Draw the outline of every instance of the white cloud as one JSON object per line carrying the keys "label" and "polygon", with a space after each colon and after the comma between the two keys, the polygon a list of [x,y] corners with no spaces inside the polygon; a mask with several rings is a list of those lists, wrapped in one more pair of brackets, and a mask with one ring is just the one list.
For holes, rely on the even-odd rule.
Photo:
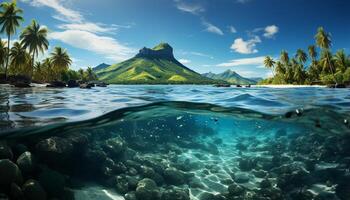
{"label": "white cloud", "polygon": [[182,1],[183,0],[175,0],[176,5],[177,9],[181,10],[181,11],[190,13],[196,15],[200,13],[205,11],[204,7],[202,5],[194,3],[190,3]]}
{"label": "white cloud", "polygon": [[33,1],[27,0],[21,0],[24,2],[30,3],[30,5],[38,7],[42,7],[44,6],[49,7],[53,9],[57,12],[57,15],[54,16],[54,18],[64,21],[73,21],[77,23],[83,21],[84,17],[82,16],[80,12],[70,9],[62,5],[62,2],[59,0],[31,0]]}
{"label": "white cloud", "polygon": [[116,38],[105,36],[105,34],[109,34],[114,32],[121,28],[130,28],[131,25],[124,26],[115,24],[107,25],[100,23],[88,22],[81,13],[75,10],[69,8],[64,5],[62,0],[35,0],[31,1],[27,0],[21,0],[24,2],[30,3],[30,5],[38,7],[50,7],[56,11],[56,13],[53,17],[66,23],[56,26],[62,30],[49,33],[49,39],[58,40],[74,47],[90,51],[104,56],[105,57],[114,61],[120,61],[128,58],[133,55],[136,51],[129,47],[120,43]]}
{"label": "white cloud", "polygon": [[265,27],[263,36],[267,38],[272,38],[277,32],[278,34],[279,28],[275,25],[272,25]]}
{"label": "white cloud", "polygon": [[191,63],[191,61],[187,59],[179,59],[178,61],[183,64],[185,64],[183,65],[187,64]]}
{"label": "white cloud", "polygon": [[228,26],[230,33],[237,33],[237,31],[235,27],[233,26]]}
{"label": "white cloud", "polygon": [[68,44],[74,47],[91,51],[103,55],[107,58],[116,61],[120,61],[128,58],[136,52],[134,50],[126,46],[119,43],[118,41],[111,37],[101,36],[95,34],[87,31],[77,30],[66,30],[61,32],[53,32],[49,34],[49,39],[54,39]]}
{"label": "white cloud", "polygon": [[118,29],[115,27],[108,27],[101,24],[101,25],[99,24],[88,22],[84,23],[74,23],[62,24],[58,25],[58,28],[62,29],[71,30],[76,30],[87,31],[95,33],[106,33],[115,31]]}
{"label": "white cloud", "polygon": [[199,52],[193,51],[187,52],[189,51],[183,51],[182,50],[178,51],[180,54],[185,55],[192,55],[202,57],[211,58],[209,59],[213,59],[215,58],[211,55]]}
{"label": "white cloud", "polygon": [[207,27],[206,28],[205,30],[208,32],[220,35],[224,35],[223,31],[221,29],[214,25],[204,20],[203,19],[202,24]]}
{"label": "white cloud", "polygon": [[217,64],[216,66],[221,67],[228,67],[245,66],[256,66],[263,65],[263,62],[265,58],[264,56],[262,56],[258,57],[246,58],[230,60],[229,62]]}
{"label": "white cloud", "polygon": [[256,48],[256,44],[261,42],[260,38],[257,36],[255,36],[255,37],[246,41],[241,38],[239,38],[235,39],[233,44],[231,45],[231,49],[238,53],[244,54],[248,54],[257,53],[258,51]]}

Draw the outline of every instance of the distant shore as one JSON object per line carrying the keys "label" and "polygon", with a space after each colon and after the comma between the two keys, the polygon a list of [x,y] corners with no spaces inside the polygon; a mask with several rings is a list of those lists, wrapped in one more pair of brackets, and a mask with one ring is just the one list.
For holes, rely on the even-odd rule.
{"label": "distant shore", "polygon": [[252,85],[252,87],[261,87],[276,88],[299,88],[312,87],[316,87],[325,88],[328,86],[324,85],[294,85],[288,84],[278,85],[280,84],[276,85],[272,85],[268,84],[269,85]]}

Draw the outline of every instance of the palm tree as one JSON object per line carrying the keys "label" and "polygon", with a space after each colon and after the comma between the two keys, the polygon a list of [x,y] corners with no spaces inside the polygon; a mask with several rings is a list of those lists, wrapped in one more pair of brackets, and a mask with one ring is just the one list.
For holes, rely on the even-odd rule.
{"label": "palm tree", "polygon": [[334,56],[334,61],[336,68],[340,70],[341,72],[345,72],[345,71],[350,64],[348,59],[346,55],[344,50],[342,49],[343,50],[338,50]]}
{"label": "palm tree", "polygon": [[317,55],[316,47],[314,45],[310,45],[308,48],[308,52],[310,57],[312,60],[312,61],[316,61]]}
{"label": "palm tree", "polygon": [[283,50],[281,53],[280,58],[281,62],[286,66],[289,65],[289,56],[287,51]]}
{"label": "palm tree", "polygon": [[[323,67],[325,68],[329,68],[333,75],[334,76],[335,71],[333,65],[332,60],[331,62],[332,55],[329,49],[331,45],[331,41],[330,34],[327,33],[323,28],[324,27],[319,27],[315,36],[316,44],[317,46],[321,48],[322,52],[325,57],[324,56]],[[330,66],[326,67],[325,66],[326,64]]]}
{"label": "palm tree", "polygon": [[50,58],[45,58],[42,62],[42,66],[44,73],[45,71],[45,77],[46,75],[45,80],[47,82],[49,82],[55,79],[54,76],[53,70],[52,63]]}
{"label": "palm tree", "polygon": [[6,42],[5,42],[0,39],[0,68],[3,68],[4,66],[5,60],[6,62],[7,51]]}
{"label": "palm tree", "polygon": [[30,57],[26,50],[19,42],[15,42],[13,45],[13,46],[10,51],[11,61],[11,63],[10,68],[13,73],[18,74],[24,73],[27,72],[28,68],[27,69],[28,60],[30,60]]}
{"label": "palm tree", "polygon": [[97,79],[96,75],[91,67],[88,67],[86,71],[87,77],[89,81],[92,81]]}
{"label": "palm tree", "polygon": [[329,73],[327,72],[331,72],[333,75],[334,77],[334,73],[333,69],[334,70],[332,66],[335,66],[332,64],[334,64],[332,59],[328,59],[332,57],[332,53],[328,50],[325,50],[321,52],[320,65],[321,66],[323,71]]}
{"label": "palm tree", "polygon": [[277,74],[285,74],[286,70],[281,62],[282,61],[278,61],[277,60],[275,69]]}
{"label": "palm tree", "polygon": [[[0,33],[4,33],[6,34],[8,38],[7,45],[8,45],[7,49],[10,49],[10,43],[11,35],[15,34],[16,33],[16,29],[20,26],[20,22],[24,20],[23,19],[21,15],[23,11],[17,7],[16,1],[11,1],[13,2],[4,2],[0,4],[0,6],[2,9],[2,11],[0,11],[0,25],[2,25],[0,32]],[[10,55],[10,51],[7,51],[7,56],[5,68],[5,78],[7,78],[7,71],[9,63]]]}
{"label": "palm tree", "polygon": [[79,75],[80,75],[80,79],[83,80],[84,80],[84,70],[80,68],[78,71]]}
{"label": "palm tree", "polygon": [[304,64],[307,60],[307,55],[302,49],[298,49],[296,54],[296,58],[300,64]]}
{"label": "palm tree", "polygon": [[72,62],[72,61],[69,56],[66,50],[61,48],[62,47],[55,47],[53,52],[51,54],[51,62],[55,72],[58,74],[59,74],[64,71],[68,70],[69,67]]}
{"label": "palm tree", "polygon": [[32,20],[31,24],[25,28],[20,36],[21,42],[24,48],[28,48],[30,53],[32,54],[31,66],[32,68],[30,77],[31,76],[34,68],[34,60],[36,56],[38,56],[38,52],[44,53],[44,51],[48,49],[49,43],[47,39],[47,32],[48,32],[47,28],[43,27],[42,27],[34,20]]}
{"label": "palm tree", "polygon": [[274,74],[274,68],[273,70],[275,63],[275,62],[270,56],[266,56],[264,60],[264,64],[266,68],[270,68],[271,69],[273,74]]}

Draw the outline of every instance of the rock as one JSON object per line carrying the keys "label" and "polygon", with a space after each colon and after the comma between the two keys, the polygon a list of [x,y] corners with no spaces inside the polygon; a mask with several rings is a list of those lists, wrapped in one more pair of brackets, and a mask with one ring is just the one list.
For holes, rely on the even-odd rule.
{"label": "rock", "polygon": [[234,181],[237,183],[246,183],[248,182],[250,178],[249,179],[249,174],[247,173],[242,172],[238,172],[234,174]]}
{"label": "rock", "polygon": [[67,139],[59,137],[50,137],[52,138],[45,139],[36,144],[36,150],[38,154],[38,156],[42,158],[43,161],[49,164],[60,165],[66,165],[71,159],[72,154],[73,150],[73,146],[71,142]]}
{"label": "rock", "polygon": [[3,187],[8,187],[12,184],[10,183],[16,183],[17,185],[21,185],[23,180],[21,172],[16,164],[11,161],[7,159],[3,159],[1,160],[0,161],[0,186]]}
{"label": "rock", "polygon": [[128,193],[124,195],[124,199],[127,200],[137,200],[135,192],[128,192]]}
{"label": "rock", "polygon": [[59,173],[53,170],[47,169],[47,168],[43,170],[43,171],[39,176],[39,181],[40,183],[44,188],[48,195],[48,196],[53,197],[61,197],[64,191],[65,181],[65,177]]}
{"label": "rock", "polygon": [[24,144],[17,144],[12,148],[14,155],[14,157],[18,157],[23,153],[29,150],[28,149]]}
{"label": "rock", "polygon": [[17,83],[13,83],[12,85],[19,88],[28,88],[32,86],[28,83],[20,82],[15,82]]}
{"label": "rock", "polygon": [[266,177],[267,174],[268,173],[262,170],[257,170],[259,171],[253,170],[252,173],[253,173],[255,177],[259,178],[263,178]]}
{"label": "rock", "polygon": [[107,84],[103,82],[99,82],[95,85],[98,87],[107,87]]}
{"label": "rock", "polygon": [[264,188],[270,188],[272,186],[271,182],[267,179],[265,179],[261,181],[260,184],[260,188],[266,189]]}
{"label": "rock", "polygon": [[64,82],[60,81],[54,81],[50,82],[50,84],[45,87],[59,88],[66,87],[66,84]]}
{"label": "rock", "polygon": [[79,83],[75,80],[70,80],[67,82],[67,86],[70,88],[72,88],[79,87]]}
{"label": "rock", "polygon": [[249,171],[255,168],[257,163],[255,160],[248,158],[241,158],[239,162],[239,168],[243,171]]}
{"label": "rock", "polygon": [[125,142],[119,137],[114,137],[116,138],[112,138],[108,139],[102,147],[106,152],[111,154],[115,156],[119,156],[126,148]]}
{"label": "rock", "polygon": [[46,200],[47,198],[46,193],[38,181],[31,179],[27,181],[26,181],[22,187],[23,193],[26,199],[27,200]]}
{"label": "rock", "polygon": [[7,159],[12,160],[13,158],[13,153],[11,149],[6,143],[0,142],[0,159]]}
{"label": "rock", "polygon": [[231,197],[232,196],[237,196],[242,195],[245,191],[245,189],[237,184],[235,183],[232,184],[228,186],[228,191]]}
{"label": "rock", "polygon": [[82,85],[81,83],[79,87],[82,89],[91,89],[91,85],[84,83]]}
{"label": "rock", "polygon": [[189,193],[190,192],[185,190],[179,189],[167,189],[162,193],[161,200],[190,200]]}
{"label": "rock", "polygon": [[117,191],[122,194],[126,194],[129,190],[129,184],[127,178],[125,176],[119,175],[121,176],[117,176],[116,179],[116,184],[115,186]]}
{"label": "rock", "polygon": [[136,193],[135,193],[138,200],[159,200],[161,195],[160,194],[159,188],[157,188],[157,186],[155,182],[151,179],[147,178],[140,180],[139,182],[136,189]]}
{"label": "rock", "polygon": [[201,195],[200,193],[199,200],[215,200],[216,199],[214,194],[206,192],[203,192]]}
{"label": "rock", "polygon": [[181,171],[176,169],[177,168],[166,168],[163,175],[166,182],[170,184],[177,185],[181,185],[185,183],[186,182],[185,178],[185,174]]}
{"label": "rock", "polygon": [[85,152],[84,157],[84,159],[91,164],[97,163],[101,163],[105,161],[108,158],[106,154],[103,150],[99,149],[89,149]]}
{"label": "rock", "polygon": [[[11,199],[17,200],[21,200],[25,198],[24,197],[22,190],[17,184],[13,183],[11,185],[11,190],[10,195]],[[1,196],[0,198],[1,200]]]}
{"label": "rock", "polygon": [[214,87],[231,87],[231,85],[229,84],[215,84]]}
{"label": "rock", "polygon": [[27,151],[23,153],[22,153],[18,158],[16,162],[18,166],[21,170],[22,172],[27,173],[31,172],[34,168],[34,163],[32,154],[28,151]]}

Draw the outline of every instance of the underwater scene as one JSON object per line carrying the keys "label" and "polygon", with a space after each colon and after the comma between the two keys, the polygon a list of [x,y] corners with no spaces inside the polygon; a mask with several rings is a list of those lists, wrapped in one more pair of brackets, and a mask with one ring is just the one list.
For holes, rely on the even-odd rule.
{"label": "underwater scene", "polygon": [[[321,88],[287,88],[282,89],[258,88],[240,89],[214,88],[210,86],[112,86],[106,89],[100,88],[87,91],[38,88],[25,91],[1,87],[0,175],[1,199],[53,199],[152,200],[295,200],[350,200],[350,155],[349,94],[341,90],[343,97],[339,99],[340,90]],[[78,99],[70,98],[72,94],[86,97]],[[96,93],[101,95],[100,99],[93,98]],[[83,120],[77,120],[75,116],[82,116]],[[110,101],[103,103],[102,97]],[[56,98],[57,94],[63,98]]]}

